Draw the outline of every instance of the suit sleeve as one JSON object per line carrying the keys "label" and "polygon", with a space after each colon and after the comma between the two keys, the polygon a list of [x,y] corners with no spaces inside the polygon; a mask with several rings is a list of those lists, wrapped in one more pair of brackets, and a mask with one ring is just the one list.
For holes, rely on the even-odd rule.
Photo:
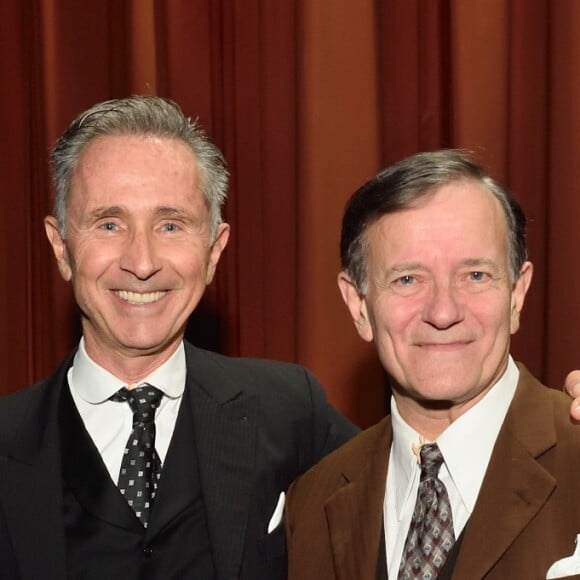
{"label": "suit sleeve", "polygon": [[306,371],[307,379],[309,384],[312,407],[312,420],[313,448],[312,465],[316,464],[322,458],[351,439],[360,430],[328,402],[324,389],[312,373]]}

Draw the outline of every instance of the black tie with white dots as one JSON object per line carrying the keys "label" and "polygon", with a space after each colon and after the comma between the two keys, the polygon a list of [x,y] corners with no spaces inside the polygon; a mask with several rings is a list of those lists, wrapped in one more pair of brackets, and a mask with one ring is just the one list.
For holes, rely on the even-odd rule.
{"label": "black tie with white dots", "polygon": [[143,525],[147,527],[151,510],[157,491],[161,470],[161,463],[155,448],[155,412],[159,405],[163,394],[160,390],[150,385],[146,384],[131,390],[123,388],[112,396],[111,400],[119,402],[127,402],[133,412],[133,429],[125,448],[118,481],[118,488]]}

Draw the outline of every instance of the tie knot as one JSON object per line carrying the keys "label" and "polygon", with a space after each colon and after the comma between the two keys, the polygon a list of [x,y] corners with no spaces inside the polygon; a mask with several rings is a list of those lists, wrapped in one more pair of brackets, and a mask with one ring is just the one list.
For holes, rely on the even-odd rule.
{"label": "tie knot", "polygon": [[121,389],[111,397],[111,400],[118,401],[126,401],[130,406],[133,413],[133,422],[148,423],[154,422],[155,412],[164,393],[151,385],[146,384],[131,390],[124,388]]}
{"label": "tie knot", "polygon": [[420,448],[421,470],[422,478],[427,477],[437,477],[440,468],[443,462],[443,457],[441,451],[436,443],[429,444],[425,444]]}

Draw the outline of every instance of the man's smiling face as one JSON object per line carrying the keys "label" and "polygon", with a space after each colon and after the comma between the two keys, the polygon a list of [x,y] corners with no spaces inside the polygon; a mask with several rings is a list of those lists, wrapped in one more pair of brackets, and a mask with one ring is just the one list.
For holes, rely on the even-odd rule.
{"label": "man's smiling face", "polygon": [[396,382],[394,393],[401,411],[417,411],[434,403],[443,403],[461,412],[479,400],[501,376],[507,365],[511,335],[518,330],[519,317],[531,276],[531,264],[526,261],[516,281],[512,278],[506,219],[499,202],[482,184],[467,180],[442,186],[407,208],[382,217],[366,231],[368,286],[364,294],[357,294],[343,280],[344,295],[359,332],[366,341],[374,341],[383,365]]}
{"label": "man's smiling face", "polygon": [[63,278],[72,283],[77,302],[82,312],[82,324],[87,352],[97,361],[109,355],[133,357],[171,352],[181,340],[188,318],[199,302],[207,285],[213,277],[218,260],[227,241],[228,229],[224,223],[219,227],[215,240],[211,240],[209,212],[199,187],[200,178],[195,157],[187,145],[175,139],[137,135],[114,135],[97,138],[86,146],[72,175],[67,208],[66,239],[61,238],[55,218],[46,218],[46,229]]}

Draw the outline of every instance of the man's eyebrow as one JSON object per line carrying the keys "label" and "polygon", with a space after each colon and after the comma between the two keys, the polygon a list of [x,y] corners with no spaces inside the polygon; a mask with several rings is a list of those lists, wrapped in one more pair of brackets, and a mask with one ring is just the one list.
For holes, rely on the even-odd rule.
{"label": "man's eyebrow", "polygon": [[389,271],[395,273],[400,273],[405,272],[411,270],[422,270],[426,269],[422,263],[418,262],[404,262],[396,264],[389,268]]}
{"label": "man's eyebrow", "polygon": [[[128,213],[127,209],[122,206],[101,206],[90,212],[89,217],[92,219],[99,219],[105,217],[117,217]],[[156,208],[153,213],[161,217],[171,217],[192,218],[193,216],[192,212],[180,207],[160,206]]]}
{"label": "man's eyebrow", "polygon": [[424,272],[428,269],[425,265],[420,262],[401,262],[390,266],[384,270],[385,275],[389,276],[401,274],[407,274],[410,272]]}
{"label": "man's eyebrow", "polygon": [[470,258],[463,261],[462,264],[463,266],[474,267],[479,267],[484,266],[491,267],[497,269],[498,265],[494,260],[486,258]]}
{"label": "man's eyebrow", "polygon": [[155,209],[155,214],[160,217],[175,218],[190,219],[195,218],[192,212],[184,208],[178,207],[164,206],[160,206]]}
{"label": "man's eyebrow", "polygon": [[88,216],[90,220],[97,220],[106,217],[117,217],[123,215],[126,211],[123,207],[119,206],[101,206],[90,212]]}
{"label": "man's eyebrow", "polygon": [[192,227],[197,228],[203,228],[206,226],[207,218],[205,215],[199,215],[198,212],[188,209],[190,208],[165,206],[159,206],[154,210],[154,214],[157,219],[163,219],[179,221],[184,224],[187,224]]}

